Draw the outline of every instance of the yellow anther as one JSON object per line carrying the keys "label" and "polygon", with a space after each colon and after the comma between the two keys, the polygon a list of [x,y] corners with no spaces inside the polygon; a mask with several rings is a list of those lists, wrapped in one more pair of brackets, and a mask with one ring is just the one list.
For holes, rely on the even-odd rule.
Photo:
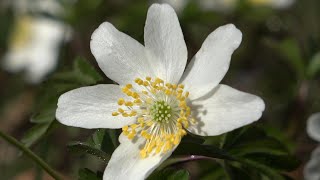
{"label": "yellow anther", "polygon": [[122,98],[119,98],[118,101],[118,105],[123,105],[125,102],[126,101]]}
{"label": "yellow anther", "polygon": [[138,104],[142,103],[140,99],[136,99],[135,98],[134,103]]}
{"label": "yellow anther", "polygon": [[149,84],[149,82],[148,81],[144,81],[143,84],[144,86],[148,86]]}
{"label": "yellow anther", "polygon": [[123,112],[125,113],[122,113],[123,118],[124,117],[128,117],[129,115],[130,114]]}
{"label": "yellow anther", "polygon": [[123,132],[124,131],[127,131],[129,127],[127,126],[126,126],[122,127]]}
{"label": "yellow anther", "polygon": [[123,131],[124,135],[127,136],[129,135],[129,132],[127,131]]}
{"label": "yellow anther", "polygon": [[128,84],[125,86],[129,89],[133,88],[132,87],[132,84]]}
{"label": "yellow anther", "polygon": [[140,78],[137,78],[133,81],[138,84],[141,80]]}
{"label": "yellow anther", "polygon": [[134,138],[135,137],[135,133],[130,132],[132,133],[128,134],[128,139],[130,139],[130,140]]}
{"label": "yellow anther", "polygon": [[140,134],[142,135],[140,136],[144,136],[143,137],[147,135],[147,132],[144,130],[142,130]]}
{"label": "yellow anther", "polygon": [[123,87],[122,90],[123,93],[127,93],[129,90],[127,87]]}
{"label": "yellow anther", "polygon": [[183,84],[179,84],[178,87],[182,89],[184,89],[184,85]]}
{"label": "yellow anther", "polygon": [[146,158],[147,157],[147,153],[144,149],[140,151],[140,157],[142,158]]}
{"label": "yellow anther", "polygon": [[173,87],[172,86],[170,83],[166,83],[165,86],[169,88]]}
{"label": "yellow anther", "polygon": [[134,92],[133,91],[132,97],[136,99],[138,99],[140,97],[138,93]]}
{"label": "yellow anther", "polygon": [[176,84],[172,84],[172,89],[176,89],[177,87],[177,85]]}
{"label": "yellow anther", "polygon": [[125,112],[122,108],[118,108],[118,110],[120,113],[124,113]]}
{"label": "yellow anther", "polygon": [[136,116],[137,114],[137,112],[133,110],[132,112],[131,110],[130,116]]}
{"label": "yellow anther", "polygon": [[117,112],[112,112],[112,116],[118,116],[120,114]]}
{"label": "yellow anther", "polygon": [[168,141],[167,141],[164,148],[165,151],[172,149],[172,144]]}
{"label": "yellow anther", "polygon": [[151,153],[154,147],[153,146],[149,146],[147,149],[147,152],[150,153]]}
{"label": "yellow anther", "polygon": [[133,92],[129,90],[125,93],[129,96],[132,96],[133,94]]}
{"label": "yellow anther", "polygon": [[130,126],[133,130],[137,128],[139,126],[137,124],[133,124]]}
{"label": "yellow anther", "polygon": [[188,98],[189,94],[188,90],[186,93],[185,91],[185,97]]}
{"label": "yellow anther", "polygon": [[173,143],[174,145],[178,145],[180,142],[180,137],[178,136],[177,135],[174,139]]}
{"label": "yellow anther", "polygon": [[124,105],[129,106],[133,106],[133,102],[129,101],[128,101],[124,103],[126,104]]}
{"label": "yellow anther", "polygon": [[172,91],[171,91],[168,89],[166,89],[165,92],[166,95],[171,95]]}
{"label": "yellow anther", "polygon": [[157,146],[156,151],[157,154],[160,153],[160,152],[162,148],[162,146]]}
{"label": "yellow anther", "polygon": [[151,77],[146,77],[147,82],[148,81],[151,81]]}

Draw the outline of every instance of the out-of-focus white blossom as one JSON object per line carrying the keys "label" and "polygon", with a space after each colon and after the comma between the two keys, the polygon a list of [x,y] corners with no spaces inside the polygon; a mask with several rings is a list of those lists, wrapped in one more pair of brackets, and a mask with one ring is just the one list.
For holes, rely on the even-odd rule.
{"label": "out-of-focus white blossom", "polygon": [[[312,153],[310,159],[306,165],[304,170],[304,174],[305,180],[319,180],[320,178],[320,146],[318,146]],[[312,115],[311,115],[308,120],[307,123],[307,132],[310,137],[314,140],[320,143],[320,113],[316,113]]]}
{"label": "out-of-focus white blossom", "polygon": [[37,83],[41,81],[47,74],[54,70],[57,64],[57,60],[59,55],[59,48],[61,44],[65,39],[69,30],[65,24],[51,19],[40,17],[22,16],[24,17],[19,17],[16,21],[10,36],[9,41],[8,51],[5,55],[3,65],[5,69],[13,73],[21,71],[25,71],[27,80],[33,83]]}

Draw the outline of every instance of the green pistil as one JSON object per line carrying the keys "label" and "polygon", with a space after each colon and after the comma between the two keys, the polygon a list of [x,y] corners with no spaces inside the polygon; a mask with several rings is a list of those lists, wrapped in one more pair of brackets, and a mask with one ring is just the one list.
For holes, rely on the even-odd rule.
{"label": "green pistil", "polygon": [[171,109],[170,105],[169,105],[164,101],[158,101],[154,103],[151,108],[151,115],[154,121],[162,123],[165,122],[169,122],[171,115],[172,110]]}

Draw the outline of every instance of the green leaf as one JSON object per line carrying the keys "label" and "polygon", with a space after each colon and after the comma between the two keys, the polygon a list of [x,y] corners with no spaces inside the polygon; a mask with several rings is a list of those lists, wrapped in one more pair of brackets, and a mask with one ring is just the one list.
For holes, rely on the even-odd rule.
{"label": "green leaf", "polygon": [[189,172],[187,170],[183,169],[178,170],[173,168],[166,168],[168,169],[163,169],[165,170],[155,172],[148,177],[147,179],[150,180],[164,180],[162,179],[171,180],[188,180],[189,178]]}
{"label": "green leaf", "polygon": [[320,52],[318,52],[318,53],[314,55],[308,65],[307,69],[307,73],[308,77],[313,78],[318,72],[319,74],[320,68]]}
{"label": "green leaf", "polygon": [[299,167],[300,163],[300,161],[294,157],[290,155],[277,155],[270,153],[271,154],[263,153],[253,153],[255,154],[251,154],[244,156],[243,157],[252,161],[254,161],[272,168],[272,169],[280,171],[292,171]]}
{"label": "green leaf", "polygon": [[108,162],[110,158],[110,155],[107,154],[103,151],[99,149],[93,147],[89,144],[82,142],[73,142],[68,145],[69,152],[70,151],[71,151],[75,153],[82,154],[90,154],[96,157],[104,162]]}
{"label": "green leaf", "polygon": [[107,153],[112,154],[112,153],[116,148],[118,146],[118,142],[117,138],[115,134],[116,133],[115,130],[105,129],[97,129],[87,141],[86,143],[87,143],[94,148],[98,149]]}
{"label": "green leaf", "polygon": [[292,66],[296,73],[300,74],[301,76],[304,72],[304,68],[305,64],[304,64],[300,49],[298,43],[293,39],[287,39],[280,44],[280,51],[286,58],[288,63]]}
{"label": "green leaf", "polygon": [[220,159],[233,160],[233,157],[231,156],[225,151],[224,150],[214,146],[200,144],[192,143],[183,143],[183,141],[173,153],[175,155],[200,155],[208,157],[216,158]]}
{"label": "green leaf", "polygon": [[32,116],[30,121],[33,123],[47,123],[52,121],[56,119],[55,118],[56,106],[51,106],[53,107],[48,107],[42,111],[37,114],[35,114]]}
{"label": "green leaf", "polygon": [[70,83],[76,83],[80,85],[88,85],[95,84],[100,81],[103,80],[102,76],[95,70],[89,62],[84,59],[80,57],[79,57],[77,58],[76,58],[73,64],[73,70],[71,71],[67,71],[59,73],[58,73],[52,77],[56,81],[58,81]]}
{"label": "green leaf", "polygon": [[102,180],[102,177],[90,170],[86,168],[82,169],[80,169],[78,173],[78,180]]}
{"label": "green leaf", "polygon": [[262,173],[272,180],[276,179],[277,180],[285,180],[285,178],[278,172],[272,169],[267,166],[251,160],[239,158],[237,158],[237,161],[241,163],[243,165],[256,170]]}
{"label": "green leaf", "polygon": [[62,93],[66,92],[73,89],[87,85],[97,84],[96,83],[102,80],[102,78],[98,72],[84,59],[79,57],[74,60],[73,67],[72,71],[60,72],[56,74],[45,83],[41,90],[40,94],[36,103],[37,107],[35,107],[36,110],[30,121],[37,124],[29,130],[26,134],[22,139],[26,146],[30,146],[32,145],[48,132],[49,127],[51,127],[52,123],[55,122],[55,114],[57,106],[58,99]]}
{"label": "green leaf", "polygon": [[302,56],[298,42],[294,39],[290,38],[288,38],[279,43],[271,40],[267,40],[266,43],[272,48],[276,50],[283,56],[283,60],[285,60],[287,64],[289,64],[294,71],[297,75],[298,77],[302,77],[304,76],[305,68],[305,63]]}
{"label": "green leaf", "polygon": [[30,147],[32,145],[37,141],[44,135],[45,135],[51,125],[51,123],[46,123],[44,124],[38,124],[29,129],[26,133],[21,140],[22,143],[25,144],[26,147]]}

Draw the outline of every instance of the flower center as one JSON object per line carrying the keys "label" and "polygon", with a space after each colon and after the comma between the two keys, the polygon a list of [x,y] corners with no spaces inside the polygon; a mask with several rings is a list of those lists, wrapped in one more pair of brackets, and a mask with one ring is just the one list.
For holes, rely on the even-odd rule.
{"label": "flower center", "polygon": [[169,123],[169,120],[171,116],[171,106],[166,103],[165,101],[161,100],[162,101],[157,101],[152,105],[151,110],[151,116],[153,120],[160,123],[165,123],[163,122]]}
{"label": "flower center", "polygon": [[180,84],[179,85],[166,83],[160,78],[153,80],[149,77],[146,77],[145,81],[139,78],[135,79],[135,89],[131,83],[122,88],[122,92],[128,96],[128,100],[121,97],[118,101],[119,106],[118,111],[112,113],[113,116],[133,117],[137,119],[137,123],[122,127],[123,133],[130,139],[137,137],[143,137],[145,140],[144,148],[143,146],[140,151],[140,156],[144,158],[150,155],[154,155],[160,153],[164,153],[176,147],[180,142],[182,137],[187,134],[184,128],[188,128],[190,123],[194,124],[196,123],[195,119],[191,117],[191,110],[186,101],[189,95],[188,91],[184,92],[184,85]]}

